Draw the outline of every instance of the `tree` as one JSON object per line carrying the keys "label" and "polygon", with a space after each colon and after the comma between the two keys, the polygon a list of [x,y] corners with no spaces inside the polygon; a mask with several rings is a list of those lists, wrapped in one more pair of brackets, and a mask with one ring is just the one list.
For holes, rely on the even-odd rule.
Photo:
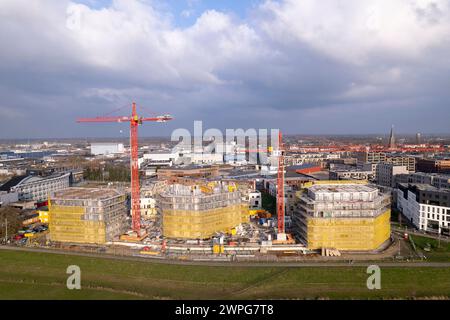
{"label": "tree", "polygon": [[22,227],[22,223],[20,219],[19,218],[20,210],[12,207],[2,207],[4,208],[0,208],[0,239],[3,240],[5,236],[6,228],[5,222],[6,223],[7,222],[8,235],[10,236],[17,233],[20,228]]}

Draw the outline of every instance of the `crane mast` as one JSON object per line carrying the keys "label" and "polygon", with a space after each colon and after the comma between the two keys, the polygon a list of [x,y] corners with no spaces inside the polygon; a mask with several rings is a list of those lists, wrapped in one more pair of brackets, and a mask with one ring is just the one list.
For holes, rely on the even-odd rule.
{"label": "crane mast", "polygon": [[138,155],[138,129],[139,121],[136,110],[136,105],[133,101],[132,108],[132,119],[130,122],[130,151],[131,155],[130,157],[131,179],[131,199],[132,221],[132,229],[140,236],[141,223],[140,206],[140,187],[139,178]]}
{"label": "crane mast", "polygon": [[277,209],[278,231],[278,236],[279,240],[283,240],[286,238],[285,231],[285,206],[284,199],[285,201],[284,186],[284,149],[282,139],[282,135],[281,131],[279,132],[278,143],[279,154],[278,161],[278,165],[277,188]]}

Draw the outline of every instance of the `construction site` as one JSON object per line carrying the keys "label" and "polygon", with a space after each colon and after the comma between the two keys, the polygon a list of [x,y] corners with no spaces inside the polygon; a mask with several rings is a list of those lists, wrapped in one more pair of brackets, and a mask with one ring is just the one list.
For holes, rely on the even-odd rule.
{"label": "construction site", "polygon": [[[89,188],[73,187],[51,193],[48,200],[48,212],[42,211],[42,217],[50,227],[46,245],[61,247],[99,247],[108,252],[126,252],[132,255],[159,258],[177,258],[190,260],[215,259],[233,260],[246,258],[250,259],[271,256],[340,255],[340,252],[364,252],[375,251],[390,244],[390,197],[365,183],[353,184],[343,181],[306,183],[297,191],[287,190],[285,179],[285,151],[281,133],[270,148],[277,166],[275,184],[270,187],[256,188],[256,180],[248,179],[235,180],[219,178],[219,167],[184,167],[162,170],[163,174],[151,182],[143,180],[139,173],[138,140],[137,127],[146,121],[163,123],[173,119],[170,115],[158,116],[149,118],[138,116],[136,104],[132,103],[131,116],[84,118],[77,120],[82,123],[123,122],[130,123],[130,154],[131,186],[117,190],[112,187]],[[263,199],[273,198],[273,206],[263,205]],[[209,174],[212,169],[216,174]]]}

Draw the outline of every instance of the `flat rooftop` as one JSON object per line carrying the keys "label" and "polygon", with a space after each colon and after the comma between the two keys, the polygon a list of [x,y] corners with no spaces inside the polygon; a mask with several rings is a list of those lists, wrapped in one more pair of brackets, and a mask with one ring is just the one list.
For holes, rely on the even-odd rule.
{"label": "flat rooftop", "polygon": [[214,168],[210,165],[201,166],[199,165],[188,165],[186,166],[177,166],[166,168],[162,168],[158,170],[161,171],[179,171],[190,170],[209,169]]}
{"label": "flat rooftop", "polygon": [[340,185],[336,184],[325,184],[323,185],[314,185],[309,188],[309,190],[315,193],[347,193],[368,192],[372,192],[377,191],[377,188],[366,185],[356,184],[344,184]]}
{"label": "flat rooftop", "polygon": [[315,179],[320,181],[321,180],[329,180],[329,172],[327,171],[319,171],[321,172],[317,172],[305,174],[299,174],[306,177],[311,177]]}
{"label": "flat rooftop", "polygon": [[440,178],[445,179],[450,179],[450,174],[438,173],[428,173],[420,172],[416,172],[409,175],[412,175],[426,177]]}
{"label": "flat rooftop", "polygon": [[428,184],[412,183],[399,183],[399,185],[406,189],[413,187],[418,188],[416,189],[420,191],[424,191],[441,192],[450,193],[450,191],[449,189],[439,188],[436,187]]}
{"label": "flat rooftop", "polygon": [[104,200],[121,195],[123,194],[114,189],[106,188],[68,188],[60,191],[54,192],[51,198],[53,199],[74,200]]}

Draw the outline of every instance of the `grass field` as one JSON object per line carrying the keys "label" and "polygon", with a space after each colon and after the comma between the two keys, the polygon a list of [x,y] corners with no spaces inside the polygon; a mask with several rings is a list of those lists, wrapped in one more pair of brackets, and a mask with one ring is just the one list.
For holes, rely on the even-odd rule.
{"label": "grass field", "polygon": [[[260,267],[218,267],[167,265],[144,262],[115,260],[44,253],[7,251],[0,251],[0,299],[217,299],[289,299],[306,298],[310,299],[325,298],[359,298],[368,299],[427,297],[450,297],[450,268],[383,268],[381,276],[382,290],[371,291],[366,288],[367,270],[361,267],[300,268]],[[66,268],[70,265],[78,265],[81,269],[81,290],[67,290],[66,285]]]}
{"label": "grass field", "polygon": [[[415,244],[417,249],[421,251],[427,258],[427,260],[432,261],[439,261],[443,262],[450,261],[450,242],[440,241],[440,245],[438,240],[426,237],[419,236],[415,235],[410,235]],[[428,252],[423,249],[429,245],[432,251]]]}

